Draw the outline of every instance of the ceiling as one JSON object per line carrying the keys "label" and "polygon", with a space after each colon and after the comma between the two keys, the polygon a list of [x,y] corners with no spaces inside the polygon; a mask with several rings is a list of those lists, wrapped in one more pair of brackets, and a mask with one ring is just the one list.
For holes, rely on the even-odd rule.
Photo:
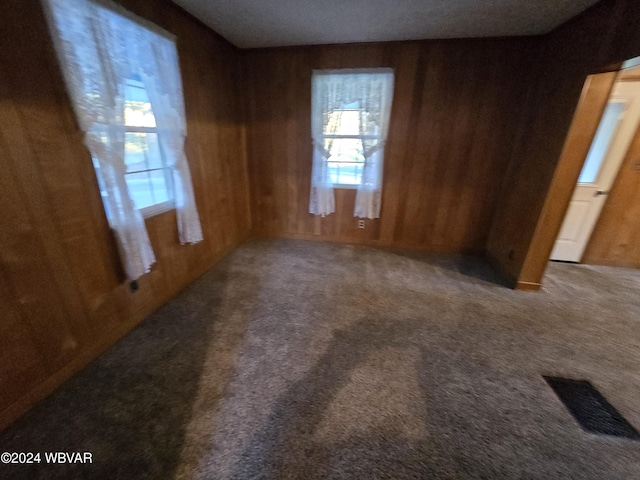
{"label": "ceiling", "polygon": [[249,48],[318,44],[429,39],[510,36],[544,34],[597,2],[597,0],[270,0],[172,0],[238,47]]}

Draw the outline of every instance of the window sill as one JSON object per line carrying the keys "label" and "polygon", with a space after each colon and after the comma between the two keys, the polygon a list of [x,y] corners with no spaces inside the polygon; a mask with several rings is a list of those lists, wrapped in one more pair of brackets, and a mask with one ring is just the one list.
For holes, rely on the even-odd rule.
{"label": "window sill", "polygon": [[164,202],[140,209],[140,212],[145,220],[149,218],[169,211],[175,209],[175,202],[170,201],[168,202]]}
{"label": "window sill", "polygon": [[346,184],[334,184],[333,187],[334,189],[338,189],[357,190],[358,186],[360,185]]}

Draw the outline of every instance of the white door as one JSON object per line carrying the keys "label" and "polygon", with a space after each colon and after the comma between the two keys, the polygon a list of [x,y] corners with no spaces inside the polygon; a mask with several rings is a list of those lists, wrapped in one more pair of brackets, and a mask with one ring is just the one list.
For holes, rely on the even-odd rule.
{"label": "white door", "polygon": [[575,189],[567,212],[551,255],[552,260],[580,262],[583,254],[599,216],[606,198],[629,147],[640,121],[640,82],[620,82],[615,85],[604,112]]}

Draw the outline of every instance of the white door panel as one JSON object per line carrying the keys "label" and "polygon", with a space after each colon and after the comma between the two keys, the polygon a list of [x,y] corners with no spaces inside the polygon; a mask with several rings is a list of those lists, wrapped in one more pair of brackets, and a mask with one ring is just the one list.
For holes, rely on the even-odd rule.
{"label": "white door panel", "polygon": [[567,213],[569,221],[563,223],[562,228],[558,237],[558,240],[569,241],[578,237],[587,216],[589,208],[589,202],[582,200],[572,200]]}

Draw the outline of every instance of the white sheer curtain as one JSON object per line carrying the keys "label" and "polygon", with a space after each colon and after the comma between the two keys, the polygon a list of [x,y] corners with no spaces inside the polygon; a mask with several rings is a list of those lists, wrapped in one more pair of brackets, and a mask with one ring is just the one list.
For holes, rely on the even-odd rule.
{"label": "white sheer curtain", "polygon": [[311,123],[313,152],[311,186],[309,213],[316,215],[325,216],[335,212],[335,198],[333,188],[333,183],[330,176],[328,162],[331,144],[325,145],[324,133],[331,133],[330,114],[334,105],[332,93],[338,82],[331,82],[333,77],[329,75],[324,75],[314,70],[312,77],[312,104]]}
{"label": "white sheer curtain", "polygon": [[[394,76],[391,69],[385,69],[385,71],[371,74],[367,80],[366,96],[362,101],[367,115],[362,117],[360,132],[361,132],[365,162],[361,181],[357,189],[354,212],[354,216],[371,219],[380,217],[382,184],[384,157],[384,150],[388,132],[393,93]],[[377,139],[370,139],[365,136],[375,134]]]}
{"label": "white sheer curtain", "polygon": [[169,34],[133,16],[114,4],[100,0],[43,0],[62,69],[79,124],[85,135],[85,143],[99,166],[96,172],[107,193],[105,204],[110,224],[115,234],[127,278],[133,280],[148,272],[155,259],[143,219],[131,198],[126,184],[124,102],[126,80],[136,75],[145,78],[157,124],[160,141],[170,164],[176,172],[176,196],[182,243],[200,241],[202,237],[188,169],[182,146],[185,134],[183,105],[180,76],[174,42]]}
{"label": "white sheer curtain", "polygon": [[312,133],[314,149],[312,182],[310,204],[310,213],[323,216],[335,212],[335,201],[329,166],[329,161],[331,154],[331,140],[326,139],[324,135],[333,135],[340,118],[335,115],[349,105],[358,105],[360,110],[360,123],[359,134],[365,161],[361,181],[357,189],[354,216],[365,218],[378,218],[380,214],[384,150],[388,129],[393,93],[393,70],[388,68],[369,69],[315,70],[312,76]]}
{"label": "white sheer curtain", "polygon": [[328,160],[329,155],[322,145],[319,141],[313,140],[313,159],[311,189],[309,213],[316,215],[325,216],[335,212],[335,199],[333,187],[329,172]]}
{"label": "white sheer curtain", "polygon": [[186,135],[186,124],[181,79],[179,72],[179,65],[175,43],[169,39],[147,31],[149,52],[140,74],[149,96],[156,121],[159,138],[168,165],[172,167],[175,191],[175,203],[177,214],[179,237],[182,244],[200,242],[203,238],[192,185],[190,171],[184,149],[184,143]]}

